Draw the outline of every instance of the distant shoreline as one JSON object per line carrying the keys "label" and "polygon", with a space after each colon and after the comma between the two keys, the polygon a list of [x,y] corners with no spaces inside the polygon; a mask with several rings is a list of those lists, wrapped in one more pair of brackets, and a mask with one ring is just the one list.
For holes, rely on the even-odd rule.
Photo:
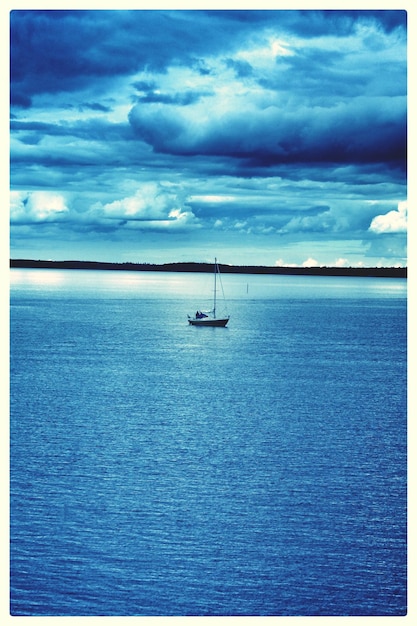
{"label": "distant shoreline", "polygon": [[[10,268],[88,270],[150,271],[175,272],[198,272],[207,273],[213,271],[213,264],[192,262],[181,262],[160,264],[144,263],[117,263],[86,261],[76,261],[72,260],[62,261],[31,260],[21,259],[10,259]],[[340,276],[407,278],[407,268],[381,267],[362,267],[358,268],[346,267],[309,267],[255,266],[225,265],[219,264],[220,273],[291,275]]]}

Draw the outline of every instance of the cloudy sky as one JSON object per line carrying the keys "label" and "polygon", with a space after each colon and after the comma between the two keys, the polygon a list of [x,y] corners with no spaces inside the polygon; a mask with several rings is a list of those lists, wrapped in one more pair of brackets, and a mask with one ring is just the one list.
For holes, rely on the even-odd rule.
{"label": "cloudy sky", "polygon": [[211,261],[215,255],[224,263],[274,265],[406,266],[407,212],[406,161],[407,77],[407,14],[403,11],[323,11],[187,10],[56,11],[18,10],[11,12],[11,204],[10,251],[12,258],[67,259],[126,262]]}

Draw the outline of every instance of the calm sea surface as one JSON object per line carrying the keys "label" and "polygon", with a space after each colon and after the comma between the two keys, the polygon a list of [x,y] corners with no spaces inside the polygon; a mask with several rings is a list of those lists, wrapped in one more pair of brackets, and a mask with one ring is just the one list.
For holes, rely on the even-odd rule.
{"label": "calm sea surface", "polygon": [[231,317],[228,328],[200,328],[187,325],[187,314],[204,305],[198,295],[212,288],[210,275],[174,273],[36,270],[11,270],[11,613],[16,616],[323,615],[405,615],[406,605],[406,281],[402,279],[223,275],[222,280]]}

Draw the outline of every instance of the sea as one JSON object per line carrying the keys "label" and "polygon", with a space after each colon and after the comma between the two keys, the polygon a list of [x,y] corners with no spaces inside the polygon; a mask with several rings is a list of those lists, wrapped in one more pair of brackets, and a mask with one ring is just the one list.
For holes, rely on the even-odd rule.
{"label": "sea", "polygon": [[223,274],[221,279],[230,321],[226,329],[189,326],[187,319],[213,293],[212,276],[198,273],[12,269],[10,292],[10,610],[11,616],[405,616],[407,607],[407,279],[391,278]]}

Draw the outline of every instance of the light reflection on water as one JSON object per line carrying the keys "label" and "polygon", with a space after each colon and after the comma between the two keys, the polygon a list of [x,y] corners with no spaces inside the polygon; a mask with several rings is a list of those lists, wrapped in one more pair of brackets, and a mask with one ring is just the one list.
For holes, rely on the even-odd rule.
{"label": "light reflection on water", "polygon": [[[140,271],[80,270],[20,269],[13,268],[10,273],[11,290],[17,289],[20,293],[46,289],[51,292],[80,294],[87,291],[90,297],[93,292],[96,296],[135,297],[145,295],[149,297],[188,297],[193,295],[211,297],[213,289],[213,279],[211,273],[195,273]],[[393,278],[306,276],[225,274],[220,278],[227,300],[235,299],[282,298],[298,298],[365,297],[406,297],[407,289],[407,279]]]}

